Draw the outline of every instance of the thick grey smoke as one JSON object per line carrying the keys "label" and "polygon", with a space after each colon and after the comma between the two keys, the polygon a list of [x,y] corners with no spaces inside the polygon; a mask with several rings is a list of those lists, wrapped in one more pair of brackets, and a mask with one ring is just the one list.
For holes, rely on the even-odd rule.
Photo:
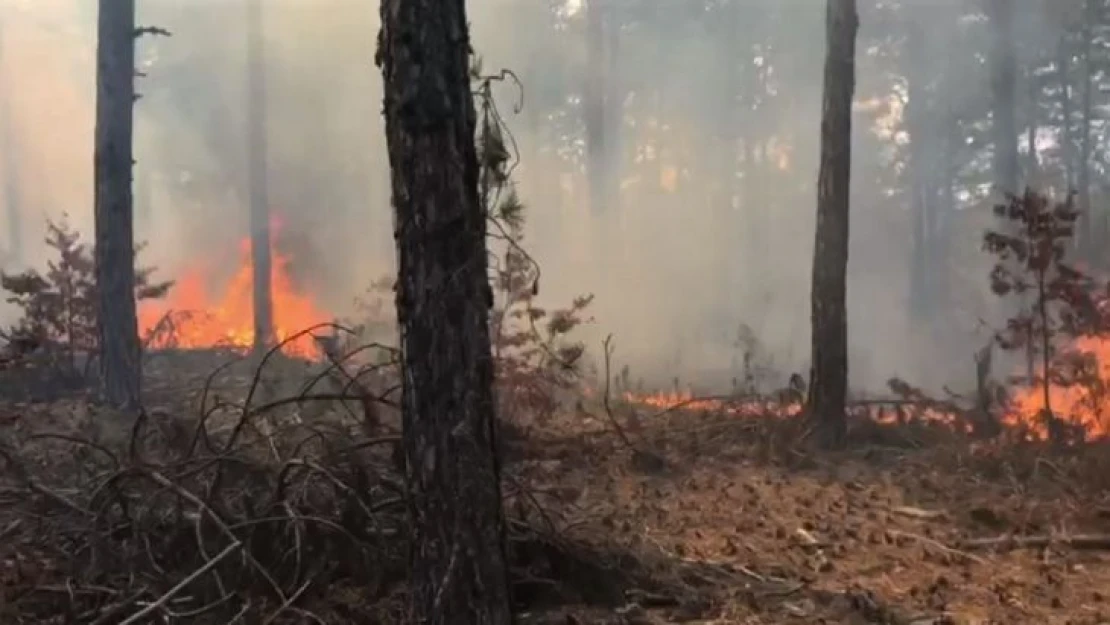
{"label": "thick grey smoke", "polygon": [[[824,38],[824,3],[811,0],[753,0],[736,14],[724,13],[721,2],[615,1],[627,16],[607,79],[619,86],[627,116],[618,122],[621,151],[613,172],[620,199],[600,216],[589,209],[583,144],[582,87],[591,70],[580,3],[551,0],[471,0],[472,38],[486,69],[512,68],[524,83],[524,110],[511,113],[517,94],[507,86],[498,94],[523,158],[516,175],[529,210],[528,243],[544,268],[543,303],[558,307],[579,293],[595,292],[594,324],[584,332],[592,350],[610,332],[615,334],[618,363],[655,382],[679,378],[718,386],[741,374],[744,324],[759,342],[759,359],[780,372],[805,371],[809,348],[809,295]],[[380,115],[380,76],[374,62],[378,3],[366,0],[267,0],[271,193],[301,285],[340,316],[371,281],[394,270],[387,170]],[[142,40],[136,135],[136,189],[138,234],[149,243],[145,258],[171,276],[205,258],[235,258],[237,241],[247,233],[245,122],[245,3],[239,0],[142,0],[139,22],[168,28],[174,36]],[[912,216],[891,162],[906,138],[888,131],[907,109],[907,82],[894,72],[887,50],[905,43],[907,9],[893,12],[888,2],[861,2],[850,292],[852,378],[854,386],[874,389],[895,374],[934,388],[971,383],[971,353],[983,337],[977,320],[993,311],[986,289],[987,260],[977,249],[985,218],[980,210],[948,211],[953,234],[948,263],[983,278],[959,297],[943,323],[919,323],[910,313]],[[39,264],[46,256],[39,242],[44,218],[66,212],[83,232],[91,232],[94,2],[0,0],[0,96],[7,99],[15,132],[3,155],[5,168],[18,163],[20,231],[27,263]],[[938,96],[961,111],[987,104],[981,20],[967,19],[969,0],[917,2],[926,46],[901,73],[927,75],[941,63],[948,71]],[[1024,40],[1052,42],[1048,20],[1030,11],[1019,24]],[[954,155],[923,141],[924,158],[939,162]],[[736,87],[765,95],[736,99]],[[961,189],[961,208],[974,200]],[[696,19],[698,11],[721,12]]]}

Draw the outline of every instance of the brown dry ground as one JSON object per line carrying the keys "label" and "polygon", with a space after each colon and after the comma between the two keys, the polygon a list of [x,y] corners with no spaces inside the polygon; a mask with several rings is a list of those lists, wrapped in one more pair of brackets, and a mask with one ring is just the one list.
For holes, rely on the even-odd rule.
{"label": "brown dry ground", "polygon": [[[516,585],[523,624],[624,623],[814,624],[823,623],[910,625],[1110,624],[1110,444],[1063,449],[1011,442],[973,442],[943,429],[909,425],[881,427],[869,422],[855,423],[849,450],[833,453],[807,448],[799,423],[789,419],[728,416],[709,412],[674,412],[628,421],[634,407],[620,406],[617,415],[637,451],[615,435],[601,409],[577,410],[514,434],[509,444],[506,486]],[[403,563],[393,562],[392,583],[323,581],[297,603],[329,624],[397,622],[403,605]],[[27,558],[37,504],[20,513],[19,490],[0,476],[0,591],[6,588],[12,562]],[[33,420],[36,428],[64,431],[54,406],[0,406],[0,435]],[[967,539],[1009,536],[1044,537],[1046,544],[1028,548],[967,546]],[[38,592],[74,593],[71,579],[37,576]],[[1094,545],[1069,545],[1079,535],[1109,537]],[[6,505],[23,520],[20,530],[7,520]],[[192,537],[192,522],[178,521],[177,532]],[[309,623],[290,613],[273,623]],[[167,576],[164,586],[193,570],[186,568]],[[274,611],[272,603],[257,602],[263,616]],[[388,472],[388,460],[368,465]],[[60,613],[52,622],[77,622]],[[387,551],[403,554],[403,540]],[[64,480],[47,484],[63,493]]]}
{"label": "brown dry ground", "polygon": [[[837,453],[814,452],[782,443],[795,437],[796,425],[780,420],[760,420],[704,414],[671,414],[643,428],[631,438],[637,447],[655,450],[667,466],[650,466],[611,434],[581,434],[544,445],[546,460],[531,462],[530,477],[536,485],[571,495],[577,513],[572,535],[656,560],[660,579],[679,578],[676,587],[690,587],[691,594],[664,608],[643,607],[653,601],[632,595],[621,608],[562,610],[563,622],[772,624],[785,623],[1014,624],[1110,624],[1110,490],[1110,446],[1058,450],[1018,443],[976,443],[930,429],[855,427],[851,449]],[[1009,543],[990,548],[963,545],[967,539],[1031,535],[1049,539],[1047,546],[1016,548]],[[1068,545],[1077,535],[1107,535],[1095,545]]]}

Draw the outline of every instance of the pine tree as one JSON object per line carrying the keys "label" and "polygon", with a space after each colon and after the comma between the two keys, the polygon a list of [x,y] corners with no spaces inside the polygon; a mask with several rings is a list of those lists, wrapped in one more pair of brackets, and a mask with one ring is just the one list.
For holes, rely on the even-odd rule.
{"label": "pine tree", "polygon": [[403,442],[412,530],[411,622],[429,625],[455,623],[506,625],[512,622],[499,473],[494,437],[493,360],[491,354],[489,312],[493,299],[487,268],[487,216],[479,197],[479,165],[475,143],[476,118],[469,73],[469,39],[464,0],[382,0],[378,60],[384,78],[386,134],[392,177],[395,235],[399,262],[396,306],[401,336]]}
{"label": "pine tree", "polygon": [[125,409],[136,409],[140,403],[141,373],[141,351],[136,314],[132,192],[132,143],[134,90],[135,0],[99,0],[97,54],[97,86],[94,165],[95,219],[95,253],[98,307],[99,358],[103,398],[111,405]]}

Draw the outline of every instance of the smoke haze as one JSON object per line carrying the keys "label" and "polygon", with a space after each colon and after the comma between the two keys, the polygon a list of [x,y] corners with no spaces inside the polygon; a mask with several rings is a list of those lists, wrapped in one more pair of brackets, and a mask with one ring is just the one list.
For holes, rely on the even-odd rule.
{"label": "smoke haze", "polygon": [[[522,157],[515,177],[529,212],[526,244],[543,267],[541,304],[558,308],[582,292],[597,294],[583,338],[595,354],[604,335],[615,334],[616,363],[658,385],[676,377],[708,386],[724,386],[741,372],[744,348],[736,344],[743,323],[760,343],[757,359],[782,374],[808,369],[809,309],[824,49],[824,2],[755,0],[735,17],[705,3],[653,0],[622,24],[605,78],[624,111],[609,128],[619,143],[611,176],[620,196],[599,212],[589,207],[582,97],[589,71],[601,71],[589,57],[581,6],[548,0],[470,0],[472,40],[487,72],[510,67],[524,84],[523,111],[513,113],[518,94],[510,84],[498,88],[499,103]],[[373,61],[378,26],[377,1],[266,0],[270,196],[297,279],[328,310],[343,317],[371,281],[394,271],[387,157],[381,118],[381,76]],[[213,258],[230,273],[240,240],[247,235],[245,3],[239,0],[141,0],[139,22],[171,30],[172,37],[140,38],[135,140],[136,235],[149,243],[142,257],[166,278]],[[910,314],[911,212],[891,161],[906,137],[889,131],[906,106],[905,80],[893,74],[878,42],[902,40],[906,29],[881,2],[863,2],[858,56],[849,299],[852,385],[875,390],[894,374],[932,389],[973,384],[971,353],[987,339],[977,321],[995,314],[986,279],[990,261],[978,248],[987,217],[974,207],[987,191],[963,191],[960,210],[947,215],[955,232],[948,261],[966,285],[943,321],[920,323]],[[88,0],[0,0],[0,96],[8,101],[12,131],[0,163],[18,171],[19,232],[27,263],[39,267],[48,257],[40,242],[45,219],[66,213],[82,233],[92,234],[92,138],[94,103],[95,3]],[[947,73],[942,93],[950,106],[963,109],[987,106],[980,21],[963,19],[969,0],[918,2],[927,48],[904,73],[926,73],[939,64],[960,68]],[[1025,40],[1052,43],[1048,18],[1030,11],[1019,26]]]}

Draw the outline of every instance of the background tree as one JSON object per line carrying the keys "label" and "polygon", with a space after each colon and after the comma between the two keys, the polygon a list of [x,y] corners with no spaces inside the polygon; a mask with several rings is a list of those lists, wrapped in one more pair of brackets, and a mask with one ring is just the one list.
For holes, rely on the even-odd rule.
{"label": "background tree", "polygon": [[994,138],[994,167],[995,184],[1005,195],[1018,193],[1019,178],[1018,133],[1014,109],[1017,96],[1016,87],[1017,73],[1014,34],[1014,9],[1012,0],[988,0],[987,5],[991,39],[990,53],[992,108],[992,130]]}
{"label": "background tree", "polygon": [[378,60],[383,74],[387,147],[392,173],[395,237],[399,260],[396,307],[401,336],[403,439],[412,530],[411,620],[417,624],[466,623],[500,625],[512,622],[498,463],[494,438],[493,366],[490,343],[489,308],[494,302],[487,271],[487,217],[478,197],[479,166],[475,144],[476,117],[470,84],[468,24],[463,0],[382,0]]}
{"label": "background tree", "polygon": [[262,0],[247,0],[247,62],[248,156],[248,183],[253,292],[252,296],[254,323],[254,351],[258,355],[274,343],[271,273],[271,229],[268,190],[266,79],[265,48]]}
{"label": "background tree", "polygon": [[97,85],[94,170],[95,210],[95,249],[100,353],[99,358],[103,398],[112,405],[127,409],[138,408],[140,401],[141,375],[141,351],[136,313],[132,194],[131,181],[133,160],[132,141],[136,36],[134,0],[99,0],[97,42]]}
{"label": "background tree", "polygon": [[827,11],[827,48],[825,69],[820,161],[811,305],[812,327],[812,369],[809,392],[808,409],[821,430],[823,443],[834,444],[842,442],[846,434],[846,404],[848,371],[846,289],[849,234],[852,123],[851,118],[855,79],[855,42],[858,24],[855,0],[829,0]]}
{"label": "background tree", "polygon": [[19,146],[17,143],[10,112],[10,90],[15,84],[9,77],[9,73],[3,69],[2,65],[7,59],[2,50],[4,38],[3,23],[0,21],[0,76],[3,80],[0,90],[0,157],[3,163],[3,177],[0,184],[5,205],[6,215],[7,238],[6,261],[20,264],[24,263],[22,232],[21,195],[19,185],[18,156]]}

